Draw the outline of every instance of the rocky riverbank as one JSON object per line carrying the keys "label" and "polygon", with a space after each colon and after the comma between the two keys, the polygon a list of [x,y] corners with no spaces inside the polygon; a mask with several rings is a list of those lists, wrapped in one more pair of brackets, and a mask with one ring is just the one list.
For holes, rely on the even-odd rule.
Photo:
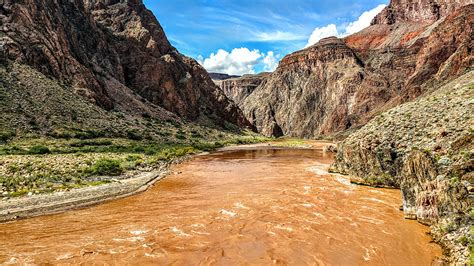
{"label": "rocky riverbank", "polygon": [[145,191],[156,182],[167,176],[170,172],[170,166],[181,163],[191,158],[191,156],[186,156],[167,162],[160,162],[155,169],[149,172],[143,172],[133,177],[121,179],[120,177],[113,179],[112,183],[105,184],[98,186],[87,187],[68,191],[57,192],[49,194],[35,195],[30,195],[18,198],[3,199],[0,203],[0,222],[5,222],[15,220],[56,213],[87,207],[108,201],[126,197]]}
{"label": "rocky riverbank", "polygon": [[339,144],[335,163],[332,170],[353,176],[356,182],[374,186],[386,186],[400,188],[403,196],[403,208],[406,218],[415,219],[424,224],[431,225],[434,239],[446,248],[449,261],[456,264],[467,264],[473,242],[472,228],[474,219],[472,208],[474,195],[473,155],[474,141],[473,127],[474,121],[472,114],[474,110],[474,72],[472,71],[447,84],[436,91],[407,104],[402,105],[380,115],[358,131]]}

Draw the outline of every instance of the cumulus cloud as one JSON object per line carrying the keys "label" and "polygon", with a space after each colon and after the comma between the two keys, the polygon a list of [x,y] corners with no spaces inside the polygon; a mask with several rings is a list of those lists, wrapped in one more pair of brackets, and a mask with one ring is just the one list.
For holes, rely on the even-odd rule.
{"label": "cumulus cloud", "polygon": [[374,17],[382,11],[386,6],[387,5],[382,4],[371,10],[364,12],[356,21],[349,23],[350,24],[345,27],[345,34],[343,35],[350,35],[360,31],[365,28],[369,26]]}
{"label": "cumulus cloud", "polygon": [[269,51],[265,57],[264,55],[263,62],[264,65],[263,70],[267,72],[272,72],[276,69],[278,65],[278,61],[279,55],[277,55],[275,56],[273,51]]}
{"label": "cumulus cloud", "polygon": [[335,24],[330,24],[324,27],[317,27],[313,32],[310,37],[306,46],[304,47],[308,47],[316,43],[322,39],[328,37],[334,36],[339,37],[344,37],[356,33],[369,26],[373,18],[384,9],[387,5],[382,4],[371,10],[365,12],[355,21],[351,22],[344,27],[343,26],[340,32]]}
{"label": "cumulus cloud", "polygon": [[255,73],[254,66],[259,63],[259,60],[262,56],[260,52],[256,49],[251,51],[247,48],[234,48],[230,53],[222,49],[218,49],[217,53],[213,53],[207,58],[203,60],[200,60],[200,62],[209,72],[213,72],[224,73],[234,75],[240,75],[250,73]]}
{"label": "cumulus cloud", "polygon": [[324,27],[318,28],[320,27],[315,28],[315,29],[311,35],[306,46],[304,47],[308,47],[316,43],[322,39],[328,37],[335,36],[339,36],[339,34],[337,28],[335,24],[331,24]]}
{"label": "cumulus cloud", "polygon": [[257,66],[265,71],[272,71],[277,67],[279,55],[275,55],[272,50],[265,54],[256,49],[250,50],[247,48],[243,47],[241,48],[236,48],[229,52],[220,48],[216,53],[212,53],[208,58],[203,58],[202,56],[198,56],[197,60],[207,71],[211,72],[224,73],[234,75],[255,74]]}

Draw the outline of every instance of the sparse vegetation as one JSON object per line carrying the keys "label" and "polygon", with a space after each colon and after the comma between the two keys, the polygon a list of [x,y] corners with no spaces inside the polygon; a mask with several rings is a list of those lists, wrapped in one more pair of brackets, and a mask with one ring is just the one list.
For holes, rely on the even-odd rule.
{"label": "sparse vegetation", "polygon": [[281,139],[275,144],[282,147],[289,147],[293,148],[304,147],[308,147],[308,144],[303,141],[304,140],[294,139]]}
{"label": "sparse vegetation", "polygon": [[97,161],[89,168],[88,168],[83,172],[88,173],[93,175],[106,176],[116,176],[122,174],[124,171],[123,167],[121,166],[121,162],[118,160],[106,158],[102,158]]}
{"label": "sparse vegetation", "polygon": [[[7,144],[0,145],[0,197],[16,197],[25,195],[29,193],[44,193],[86,186],[93,186],[111,183],[111,176],[124,175],[134,175],[134,171],[150,171],[164,162],[187,155],[205,151],[209,151],[229,145],[240,144],[247,144],[271,140],[249,133],[245,136],[241,136],[215,131],[217,133],[208,134],[214,141],[203,138],[195,138],[191,140],[172,141],[170,140],[158,142],[151,140],[132,140],[128,138],[66,139],[43,138],[25,139],[17,139]],[[199,131],[194,128],[196,134],[204,130]],[[184,126],[181,132],[186,132]]]}
{"label": "sparse vegetation", "polygon": [[441,231],[445,233],[449,233],[455,231],[457,226],[456,225],[453,221],[449,222],[441,226]]}
{"label": "sparse vegetation", "polygon": [[0,145],[1,143],[5,143],[7,142],[15,136],[15,133],[10,131],[0,131]]}
{"label": "sparse vegetation", "polygon": [[41,145],[37,145],[32,147],[28,150],[28,154],[33,154],[42,155],[50,153],[50,149],[47,147]]}

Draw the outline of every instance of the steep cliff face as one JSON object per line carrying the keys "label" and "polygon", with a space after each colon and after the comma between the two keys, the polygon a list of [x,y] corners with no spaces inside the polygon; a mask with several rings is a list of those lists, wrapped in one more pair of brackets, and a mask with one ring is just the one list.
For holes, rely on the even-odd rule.
{"label": "steep cliff face", "polygon": [[204,116],[211,117],[219,122],[227,121],[242,126],[248,125],[240,110],[216,87],[204,69],[195,61],[180,54],[169,43],[160,25],[151,12],[147,10],[140,0],[79,0],[67,1],[25,0],[17,1],[5,0],[1,1],[0,16],[2,23],[2,34],[0,38],[0,51],[3,59],[31,65],[45,74],[50,75],[73,87],[75,91],[107,110],[113,109],[141,113],[145,111],[152,115],[163,114],[163,108],[187,119],[194,120]]}
{"label": "steep cliff face", "polygon": [[297,52],[284,58],[275,72],[245,100],[242,107],[247,118],[256,125],[260,132],[266,135],[285,135],[309,137],[314,137],[320,133],[346,129],[351,119],[339,119],[345,116],[354,107],[345,104],[353,99],[356,89],[353,84],[360,84],[362,80],[363,63],[358,59],[356,55],[342,40],[335,38],[329,38],[323,40],[318,44],[302,51]]}
{"label": "steep cliff face", "polygon": [[[275,72],[245,100],[241,106],[247,118],[265,135],[286,135],[311,138],[333,134],[351,128],[356,128],[366,123],[376,114],[421,95],[435,84],[443,83],[458,76],[471,67],[473,62],[473,38],[474,5],[467,5],[433,23],[426,21],[419,22],[403,21],[392,25],[382,24],[374,25],[358,33],[341,40],[334,38],[328,38],[313,46],[285,57]],[[397,6],[394,0],[391,6]]]}
{"label": "steep cliff face", "polygon": [[470,0],[439,0],[435,1],[429,0],[394,0],[379,14],[373,20],[372,24],[394,24],[398,22],[404,22],[408,21],[415,22],[434,22],[467,4],[474,4],[474,1]]}
{"label": "steep cliff face", "polygon": [[378,186],[385,186],[401,188],[403,201],[403,210],[407,218],[415,219],[425,224],[432,225],[435,238],[448,248],[452,262],[465,265],[469,256],[468,240],[470,228],[474,222],[471,211],[473,205],[474,181],[473,169],[474,165],[473,151],[474,147],[472,127],[474,123],[472,115],[474,108],[474,70],[453,81],[414,101],[399,106],[379,115],[362,128],[339,144],[335,163],[332,167],[334,171],[350,175],[354,182]]}
{"label": "steep cliff face", "polygon": [[241,107],[245,99],[259,86],[266,80],[270,73],[262,73],[254,75],[245,75],[241,77],[232,77],[221,80],[213,80],[221,89],[226,95],[230,99],[234,101],[237,105]]}

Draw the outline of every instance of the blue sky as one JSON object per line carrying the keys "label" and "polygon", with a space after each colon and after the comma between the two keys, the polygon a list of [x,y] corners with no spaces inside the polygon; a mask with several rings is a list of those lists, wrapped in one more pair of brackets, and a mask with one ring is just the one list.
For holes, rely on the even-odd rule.
{"label": "blue sky", "polygon": [[357,31],[368,25],[371,18],[381,10],[388,0],[361,0],[357,1],[339,0],[326,1],[310,0],[238,0],[144,0],[145,5],[152,11],[160,22],[171,43],[182,53],[197,59],[210,71],[225,72],[232,74],[254,73],[264,71],[272,71],[276,66],[278,61],[286,54],[302,49],[323,37],[334,35],[344,36]]}

